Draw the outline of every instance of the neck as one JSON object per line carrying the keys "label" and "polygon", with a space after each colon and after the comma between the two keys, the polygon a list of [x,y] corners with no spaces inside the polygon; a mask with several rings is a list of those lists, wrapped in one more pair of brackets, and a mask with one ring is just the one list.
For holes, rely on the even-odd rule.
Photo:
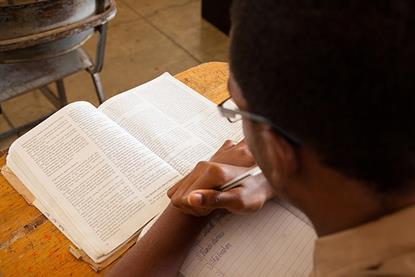
{"label": "neck", "polygon": [[301,167],[301,173],[299,177],[287,184],[287,189],[283,193],[285,197],[304,212],[312,222],[319,237],[338,232],[355,227],[374,220],[380,217],[411,205],[415,205],[415,193],[405,193],[404,195],[382,196],[371,190],[367,184],[348,178],[341,174],[320,164],[319,162],[308,160],[314,158],[311,156],[303,158],[304,163]]}

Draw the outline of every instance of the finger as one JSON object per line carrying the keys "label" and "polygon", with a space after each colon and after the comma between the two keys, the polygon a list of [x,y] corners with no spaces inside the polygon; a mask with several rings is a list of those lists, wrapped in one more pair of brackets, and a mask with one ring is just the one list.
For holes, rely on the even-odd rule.
{"label": "finger", "polygon": [[179,182],[177,183],[170,188],[168,189],[167,194],[167,195],[170,199],[172,196],[176,191],[180,183]]}
{"label": "finger", "polygon": [[209,214],[212,210],[204,207],[197,207],[191,206],[187,204],[185,205],[181,202],[177,204],[176,202],[176,204],[172,202],[173,205],[177,208],[183,213],[190,215],[197,216],[204,216]]}
{"label": "finger", "polygon": [[241,146],[246,145],[245,138],[243,138],[243,139],[239,141],[236,145],[237,146]]}
{"label": "finger", "polygon": [[187,175],[174,185],[170,188],[167,192],[168,197],[170,198],[175,194],[178,189],[186,183],[191,183],[198,177],[194,176],[196,175],[191,173]]}
{"label": "finger", "polygon": [[169,198],[173,198],[172,197],[177,191],[181,189],[182,191],[184,190],[196,180],[204,172],[206,167],[209,162],[203,161],[199,161],[196,165],[193,170],[177,183],[168,190],[167,194]]}
{"label": "finger", "polygon": [[216,188],[224,184],[235,177],[247,171],[248,168],[230,165],[211,162],[204,162],[198,164],[197,168],[194,172],[188,179],[180,185],[178,187],[174,194],[170,197],[173,204],[177,207],[187,207],[189,204],[187,200],[188,195],[193,191],[199,189],[211,189]]}
{"label": "finger", "polygon": [[193,184],[187,189],[187,194],[197,189],[214,189],[219,187],[238,176],[248,171],[250,167],[244,167],[227,164],[218,163],[214,162],[210,162],[204,172],[204,174],[198,176],[198,178],[194,180]]}
{"label": "finger", "polygon": [[171,198],[180,186],[182,183],[188,176],[185,176],[185,177],[170,188],[168,189],[167,194],[168,197]]}
{"label": "finger", "polygon": [[199,175],[203,173],[204,168],[207,163],[208,162],[201,161],[199,162],[198,162],[194,169],[182,179],[168,190],[167,194],[169,198],[172,198],[175,193],[181,188],[186,188],[191,184],[197,179]]}
{"label": "finger", "polygon": [[237,149],[240,151],[243,151],[246,155],[247,156],[254,158],[253,157],[253,156],[248,146],[245,141],[246,140],[242,140],[236,144],[235,147]]}
{"label": "finger", "polygon": [[196,191],[191,193],[190,193],[187,198],[187,201],[190,206],[195,207],[202,207],[204,204],[204,199],[203,201],[204,195],[203,190],[202,192]]}
{"label": "finger", "polygon": [[222,145],[216,152],[214,155],[219,154],[224,151],[230,149],[235,146],[235,143],[231,140],[226,140]]}
{"label": "finger", "polygon": [[247,146],[248,145],[239,145],[241,146],[237,146],[237,147],[235,150],[238,156],[238,161],[237,166],[251,167],[256,164],[256,162],[252,154]]}
{"label": "finger", "polygon": [[235,146],[235,144],[234,142],[230,140],[226,140],[222,146],[214,153],[210,159],[212,161],[216,159],[223,154],[223,152],[227,151],[228,150]]}
{"label": "finger", "polygon": [[187,197],[187,201],[190,206],[197,208],[204,208],[215,209],[222,208],[230,210],[234,210],[243,211],[245,208],[241,199],[240,194],[232,190],[224,192],[213,190],[198,190],[193,192]]}
{"label": "finger", "polygon": [[219,149],[220,150],[228,149],[234,146],[236,144],[231,140],[226,140],[224,143]]}

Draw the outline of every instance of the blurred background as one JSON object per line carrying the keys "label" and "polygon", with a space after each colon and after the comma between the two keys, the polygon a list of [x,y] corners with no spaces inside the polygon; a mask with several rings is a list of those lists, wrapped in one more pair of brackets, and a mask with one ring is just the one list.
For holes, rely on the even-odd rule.
{"label": "blurred background", "polygon": [[[108,29],[104,65],[101,75],[102,82],[106,98],[110,97],[149,80],[166,71],[175,74],[202,63],[212,61],[228,61],[228,36],[210,23],[202,18],[202,0],[116,0],[117,14],[108,24]],[[38,89],[0,103],[3,111],[0,117],[0,132],[19,126],[57,110]],[[97,106],[99,104],[91,78],[87,72],[81,71],[64,79],[65,88],[68,102],[80,100],[88,101]],[[96,34],[81,47],[94,57],[97,38]],[[6,148],[22,133],[0,139],[0,149]],[[204,10],[207,15],[215,17],[220,12],[215,12],[218,3],[230,1],[220,1],[206,0],[212,3],[210,11]],[[13,1],[0,0],[0,4],[4,6]],[[4,112],[10,120],[5,120]],[[54,86],[50,86],[51,90],[56,90]]]}

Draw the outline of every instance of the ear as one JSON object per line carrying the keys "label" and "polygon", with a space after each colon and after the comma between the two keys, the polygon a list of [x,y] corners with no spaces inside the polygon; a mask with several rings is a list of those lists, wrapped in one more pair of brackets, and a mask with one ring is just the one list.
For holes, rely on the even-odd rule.
{"label": "ear", "polygon": [[261,149],[263,160],[267,162],[267,165],[262,165],[268,169],[266,170],[269,176],[265,176],[277,187],[280,188],[283,183],[297,173],[299,162],[296,153],[296,148],[281,136],[273,131],[270,127],[264,124],[259,124],[257,131],[262,143]]}

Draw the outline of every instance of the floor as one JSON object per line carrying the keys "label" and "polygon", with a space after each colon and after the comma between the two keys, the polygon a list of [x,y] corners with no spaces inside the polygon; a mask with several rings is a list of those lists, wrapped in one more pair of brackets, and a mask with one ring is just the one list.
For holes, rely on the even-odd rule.
{"label": "floor", "polygon": [[[178,73],[190,67],[209,61],[227,61],[228,38],[214,27],[200,18],[201,0],[117,0],[117,16],[109,23],[105,63],[101,76],[103,81],[106,96],[110,97],[153,78],[163,72]],[[3,110],[11,118],[13,126],[19,126],[54,111],[53,107],[39,91],[33,91],[2,104]],[[64,79],[69,102],[81,100],[88,101],[96,105],[98,104],[94,89],[88,74],[83,71]],[[0,141],[0,149],[7,148],[18,136],[14,136]],[[94,53],[95,37],[86,43],[84,47],[90,54]],[[0,132],[12,128],[0,115]]]}

